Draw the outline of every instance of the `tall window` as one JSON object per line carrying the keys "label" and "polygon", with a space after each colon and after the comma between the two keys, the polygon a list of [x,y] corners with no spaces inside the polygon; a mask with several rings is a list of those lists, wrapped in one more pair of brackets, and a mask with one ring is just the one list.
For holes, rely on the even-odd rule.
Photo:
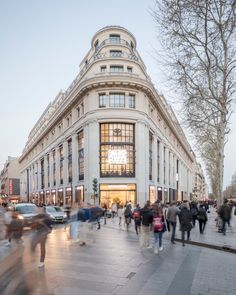
{"label": "tall window", "polygon": [[131,93],[128,97],[128,107],[131,108],[135,108],[135,95],[131,95]]}
{"label": "tall window", "polygon": [[62,144],[59,148],[60,162],[60,176],[59,174],[60,180],[60,184],[63,184],[63,163],[64,159],[63,154],[63,148]]}
{"label": "tall window", "polygon": [[56,183],[56,153],[54,149],[52,153],[53,161],[53,184],[55,187]]}
{"label": "tall window", "polygon": [[44,159],[41,159],[40,166],[41,164],[41,189],[44,189],[45,188],[44,175]]}
{"label": "tall window", "polygon": [[48,153],[47,156],[47,175],[48,183],[48,187],[50,187],[50,158]]}
{"label": "tall window", "polygon": [[99,108],[107,107],[106,106],[106,96],[103,92],[103,94],[99,94]]}
{"label": "tall window", "polygon": [[110,93],[109,98],[109,103],[110,107],[124,107],[125,105],[125,94],[123,93]]}
{"label": "tall window", "polygon": [[110,43],[119,44],[120,42],[120,35],[114,34],[112,34],[108,37],[110,37],[109,40],[110,38]]}
{"label": "tall window", "polygon": [[153,136],[151,132],[149,132],[149,180],[152,180],[152,152],[153,154],[152,148],[153,140]]}
{"label": "tall window", "polygon": [[83,130],[79,132],[78,137],[78,159],[79,175],[79,180],[83,180],[84,178],[84,135]]}
{"label": "tall window", "polygon": [[157,182],[160,182],[160,142],[161,141],[157,140]]}
{"label": "tall window", "polygon": [[97,52],[99,48],[99,41],[97,39],[94,45],[95,47],[95,52]]}
{"label": "tall window", "polygon": [[124,67],[122,66],[110,66],[110,72],[123,72],[124,71]]}
{"label": "tall window", "polygon": [[122,51],[120,50],[110,50],[110,57],[122,57]]}
{"label": "tall window", "polygon": [[134,129],[134,124],[118,123],[101,123],[100,126],[100,173],[101,177],[135,177],[135,152]]}
{"label": "tall window", "polygon": [[171,183],[171,154],[169,151],[168,165],[169,163],[168,167],[169,165],[169,170],[168,172],[169,176],[168,174],[169,182],[169,187]]}
{"label": "tall window", "polygon": [[166,184],[166,147],[164,147],[163,154],[164,169],[163,177],[164,181],[164,184]]}
{"label": "tall window", "polygon": [[69,139],[68,142],[68,182],[72,182],[72,139]]}

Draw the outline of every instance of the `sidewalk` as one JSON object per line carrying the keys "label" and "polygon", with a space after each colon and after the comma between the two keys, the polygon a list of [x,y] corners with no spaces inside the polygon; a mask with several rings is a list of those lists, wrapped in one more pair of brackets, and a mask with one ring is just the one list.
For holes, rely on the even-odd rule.
{"label": "sidewalk", "polygon": [[[236,250],[236,216],[232,214],[231,221],[231,228],[227,228],[226,236],[221,233],[218,233],[218,228],[216,227],[216,223],[215,218],[218,216],[214,208],[210,208],[210,213],[208,213],[208,221],[205,229],[204,234],[200,234],[198,220],[195,226],[191,231],[191,239],[190,243],[201,246],[213,246],[213,248],[228,248]],[[118,222],[118,218],[116,217],[113,219],[107,219],[107,225],[103,225],[106,227],[113,228],[126,231],[126,227],[122,224],[119,228]],[[176,233],[176,238],[178,242],[181,238],[181,232],[179,229],[179,222],[177,222]],[[129,228],[129,232],[135,232],[133,220]],[[170,237],[170,233],[165,232],[163,238],[168,240]],[[103,221],[100,222],[103,224]]]}

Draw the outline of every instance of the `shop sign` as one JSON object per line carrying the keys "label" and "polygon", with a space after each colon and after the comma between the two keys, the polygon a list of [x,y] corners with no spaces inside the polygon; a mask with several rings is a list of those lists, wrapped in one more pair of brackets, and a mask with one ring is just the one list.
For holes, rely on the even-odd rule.
{"label": "shop sign", "polygon": [[117,149],[119,150],[108,150],[108,163],[111,164],[127,164],[127,151],[122,149]]}

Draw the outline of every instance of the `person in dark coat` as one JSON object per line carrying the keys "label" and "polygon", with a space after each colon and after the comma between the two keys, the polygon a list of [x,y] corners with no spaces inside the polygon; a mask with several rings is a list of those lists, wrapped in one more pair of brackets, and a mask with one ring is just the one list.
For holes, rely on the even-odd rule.
{"label": "person in dark coat", "polygon": [[229,205],[228,206],[228,201],[229,200],[225,199],[223,204],[219,209],[218,213],[220,217],[222,220],[222,232],[225,236],[226,232],[226,223],[227,223],[229,227],[230,225],[231,213],[231,209]]}
{"label": "person in dark coat", "polygon": [[16,211],[14,211],[12,215],[12,220],[10,224],[9,225],[9,236],[10,240],[13,240],[16,244],[20,244],[18,243],[22,242],[21,238],[23,234],[23,225],[22,221],[18,218],[19,213]]}
{"label": "person in dark coat", "polygon": [[197,216],[199,224],[199,228],[200,234],[203,234],[206,224],[207,220],[208,220],[207,213],[203,204],[200,204],[200,206],[198,210],[198,214]]}
{"label": "person in dark coat", "polygon": [[186,201],[184,201],[180,212],[179,215],[180,225],[180,229],[182,233],[182,245],[185,246],[185,232],[187,232],[187,240],[191,239],[190,238],[190,232],[192,228],[192,215],[190,211],[188,206],[188,202]]}

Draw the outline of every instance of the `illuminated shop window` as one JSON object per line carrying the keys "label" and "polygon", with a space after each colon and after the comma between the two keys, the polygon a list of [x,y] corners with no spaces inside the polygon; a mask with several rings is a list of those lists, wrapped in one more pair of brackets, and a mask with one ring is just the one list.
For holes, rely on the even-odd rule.
{"label": "illuminated shop window", "polygon": [[100,167],[101,177],[135,177],[135,158],[134,129],[134,124],[122,123],[101,123],[100,126]]}

